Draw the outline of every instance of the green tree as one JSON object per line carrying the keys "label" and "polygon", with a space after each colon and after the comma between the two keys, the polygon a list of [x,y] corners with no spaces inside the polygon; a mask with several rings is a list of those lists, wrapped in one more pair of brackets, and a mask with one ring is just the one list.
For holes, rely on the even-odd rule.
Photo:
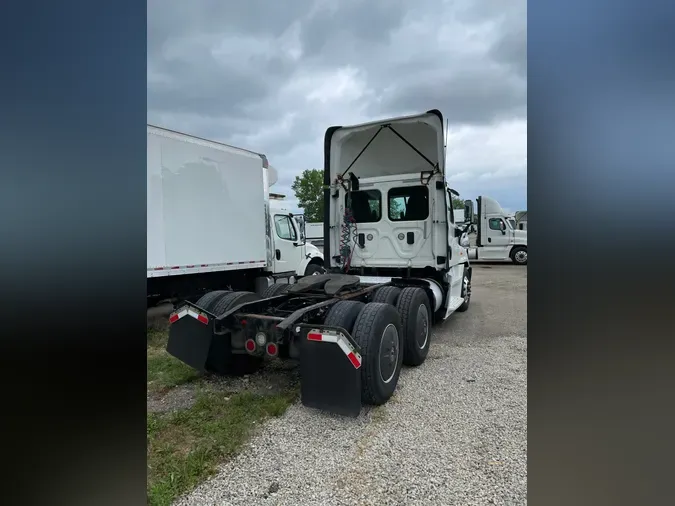
{"label": "green tree", "polygon": [[324,214],[323,183],[323,171],[316,169],[308,169],[303,171],[301,175],[296,177],[291,187],[298,201],[298,205],[303,211],[307,222],[323,222]]}
{"label": "green tree", "polygon": [[453,209],[464,209],[464,201],[458,197],[452,196],[452,203]]}

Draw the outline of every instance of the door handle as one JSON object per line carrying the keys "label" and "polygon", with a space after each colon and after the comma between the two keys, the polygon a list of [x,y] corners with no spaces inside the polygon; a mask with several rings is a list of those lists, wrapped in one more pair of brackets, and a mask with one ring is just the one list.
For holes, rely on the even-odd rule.
{"label": "door handle", "polygon": [[359,233],[358,238],[358,244],[361,249],[365,248],[365,234],[363,233]]}
{"label": "door handle", "polygon": [[276,260],[280,260],[281,258],[281,251],[278,249],[277,248],[275,253],[276,255]]}
{"label": "door handle", "polygon": [[491,242],[491,238],[488,238],[488,242]]}

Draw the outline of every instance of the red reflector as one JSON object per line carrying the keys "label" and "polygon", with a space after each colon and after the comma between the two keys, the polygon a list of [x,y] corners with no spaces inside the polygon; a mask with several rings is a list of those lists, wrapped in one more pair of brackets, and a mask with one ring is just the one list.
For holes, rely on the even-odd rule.
{"label": "red reflector", "polygon": [[318,333],[308,333],[307,338],[308,340],[317,341],[322,341],[322,334]]}
{"label": "red reflector", "polygon": [[256,347],[254,340],[248,339],[250,340],[246,341],[245,346],[247,351],[251,352],[255,351]]}
{"label": "red reflector", "polygon": [[208,324],[208,319],[205,315],[200,314],[197,318],[198,321],[204,324]]}
{"label": "red reflector", "polygon": [[169,318],[169,322],[172,323],[176,322],[179,318],[178,314],[176,313],[172,313]]}
{"label": "red reflector", "polygon": [[244,326],[247,324],[247,320],[241,320],[240,323],[243,327]]}
{"label": "red reflector", "polygon": [[274,356],[277,354],[278,350],[276,344],[272,343],[269,343],[267,346],[267,353]]}
{"label": "red reflector", "polygon": [[354,367],[358,369],[359,368],[361,364],[359,360],[353,352],[352,352],[347,355],[347,356],[350,361]]}

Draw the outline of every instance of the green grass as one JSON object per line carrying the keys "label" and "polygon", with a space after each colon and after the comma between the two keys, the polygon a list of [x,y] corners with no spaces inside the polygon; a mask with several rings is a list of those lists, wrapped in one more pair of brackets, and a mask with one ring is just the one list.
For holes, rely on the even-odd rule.
{"label": "green grass", "polygon": [[148,494],[148,504],[152,506],[170,505],[173,500],[193,488],[216,471],[218,463],[234,455],[247,439],[256,423],[268,417],[282,415],[295,398],[296,392],[287,392],[275,395],[263,396],[245,392],[228,395],[224,393],[202,391],[191,409],[177,412],[160,414],[148,414],[147,422]]}
{"label": "green grass", "polygon": [[161,348],[165,348],[168,340],[168,330],[147,329],[147,347],[160,349]]}
{"label": "green grass", "polygon": [[147,354],[147,377],[148,389],[151,391],[162,391],[200,378],[199,372],[173,357],[163,350],[148,349]]}

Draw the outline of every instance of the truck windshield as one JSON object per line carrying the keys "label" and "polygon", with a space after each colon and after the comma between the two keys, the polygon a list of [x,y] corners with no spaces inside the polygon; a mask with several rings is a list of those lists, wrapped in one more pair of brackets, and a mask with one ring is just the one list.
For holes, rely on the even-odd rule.
{"label": "truck windshield", "polygon": [[515,219],[512,218],[507,220],[511,228],[515,230],[516,228],[516,223]]}

